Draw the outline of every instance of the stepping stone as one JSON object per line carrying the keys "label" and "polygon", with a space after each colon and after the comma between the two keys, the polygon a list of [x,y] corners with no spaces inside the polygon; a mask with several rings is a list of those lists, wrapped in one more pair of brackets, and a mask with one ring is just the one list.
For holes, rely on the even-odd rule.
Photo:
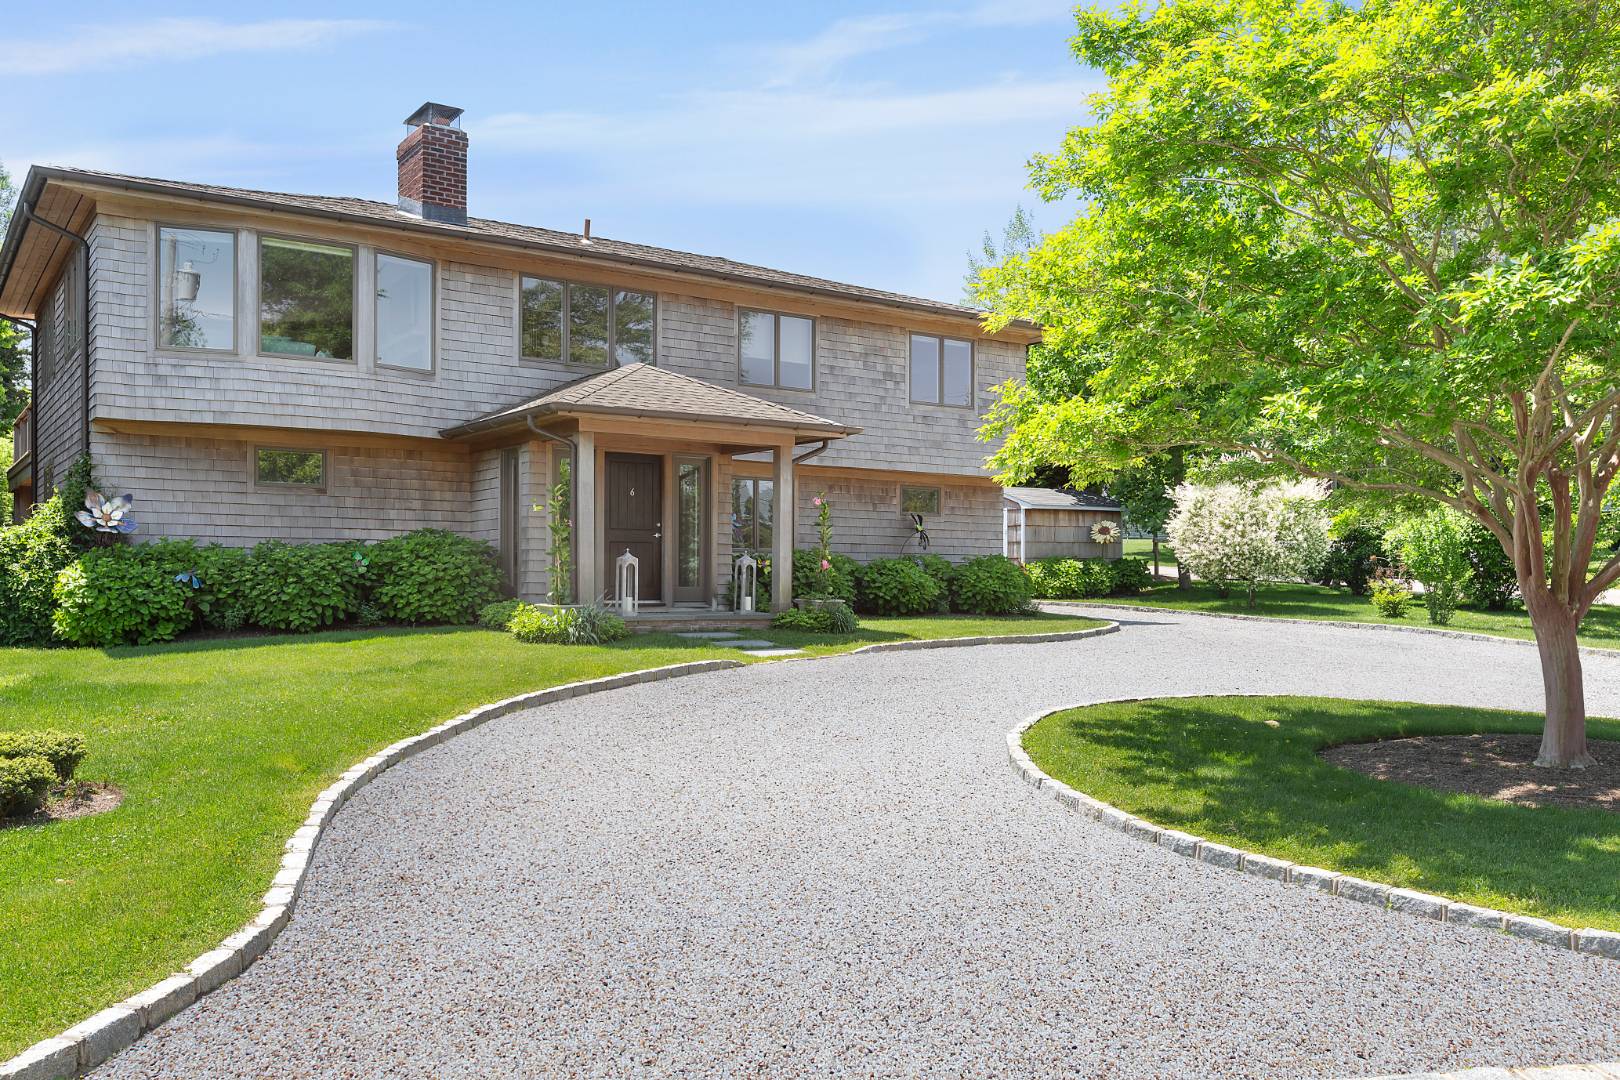
{"label": "stepping stone", "polygon": [[675,636],[686,639],[720,640],[737,638],[738,634],[731,631],[691,631],[687,632],[677,632]]}
{"label": "stepping stone", "polygon": [[745,650],[760,649],[771,649],[779,647],[775,642],[764,640],[725,640],[717,643],[727,647],[732,647]]}
{"label": "stepping stone", "polygon": [[757,648],[740,650],[747,655],[758,657],[776,657],[798,655],[802,654],[804,650],[782,647],[775,647],[771,648]]}

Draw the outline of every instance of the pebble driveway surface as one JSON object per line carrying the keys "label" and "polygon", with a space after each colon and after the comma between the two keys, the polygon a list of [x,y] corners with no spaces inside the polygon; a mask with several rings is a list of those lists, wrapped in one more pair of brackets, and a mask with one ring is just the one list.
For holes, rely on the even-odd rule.
{"label": "pebble driveway surface", "polygon": [[[1519,1066],[1620,1058],[1620,965],[1482,931],[1459,932],[1310,891],[1286,889],[1163,852],[1069,812],[1017,779],[1006,762],[1005,732],[1033,711],[1111,697],[1160,693],[1285,692],[1536,708],[1541,687],[1532,647],[1385,632],[1111,611],[1124,632],[1085,641],[888,653],[762,665],[601,694],[502,718],[384,773],[341,812],[321,847],[295,919],[262,960],[101,1069],[99,1077],[816,1075],[1194,1077],[1361,1076],[1484,1065]],[[1620,656],[1586,660],[1592,712],[1620,715]]]}

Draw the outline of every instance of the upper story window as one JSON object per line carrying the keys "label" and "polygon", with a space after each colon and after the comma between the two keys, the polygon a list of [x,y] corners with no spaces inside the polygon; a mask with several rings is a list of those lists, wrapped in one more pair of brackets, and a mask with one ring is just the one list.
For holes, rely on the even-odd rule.
{"label": "upper story window", "polygon": [[811,318],[753,310],[739,309],[739,379],[743,384],[792,389],[811,390],[814,385],[814,324]]}
{"label": "upper story window", "polygon": [[525,359],[566,362],[583,366],[606,367],[610,364],[651,363],[655,360],[656,297],[651,294],[606,286],[571,283],[525,276],[520,279],[520,355]]}
{"label": "upper story window", "polygon": [[158,305],[158,346],[167,349],[193,349],[226,352],[235,352],[236,290],[236,234],[230,231],[162,226],[158,230],[159,272]]}
{"label": "upper story window", "polygon": [[376,361],[379,365],[430,373],[434,366],[434,304],[433,263],[378,252],[376,256]]}
{"label": "upper story window", "polygon": [[973,347],[970,341],[913,333],[910,338],[910,400],[914,402],[967,407],[973,405]]}
{"label": "upper story window", "polygon": [[355,287],[355,250],[349,246],[265,237],[260,240],[259,336],[261,353],[350,361],[354,359]]}

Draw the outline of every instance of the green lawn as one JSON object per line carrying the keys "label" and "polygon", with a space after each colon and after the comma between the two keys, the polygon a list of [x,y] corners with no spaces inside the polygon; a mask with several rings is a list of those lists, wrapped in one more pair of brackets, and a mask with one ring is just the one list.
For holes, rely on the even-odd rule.
{"label": "green lawn", "polygon": [[[1147,559],[1151,569],[1152,561],[1152,543],[1151,539],[1128,538],[1123,541],[1123,553],[1125,557],[1137,557]],[[1161,572],[1171,572],[1177,568],[1174,553],[1168,542],[1161,540],[1159,547],[1159,567]]]}
{"label": "green lawn", "polygon": [[[1403,620],[1388,620],[1379,615],[1366,597],[1353,596],[1345,590],[1300,584],[1267,585],[1257,591],[1256,607],[1248,607],[1245,594],[1235,589],[1224,599],[1211,588],[1197,584],[1183,592],[1172,583],[1158,586],[1133,596],[1103,598],[1085,603],[1170,607],[1194,611],[1222,612],[1308,620],[1335,620],[1426,627],[1431,625],[1418,597]],[[1492,611],[1458,609],[1448,629],[1529,640],[1534,637],[1526,614],[1522,610]],[[1620,648],[1620,606],[1595,606],[1582,627],[1581,644],[1607,648]]]}
{"label": "green lawn", "polygon": [[[42,826],[0,831],[0,1060],[169,974],[216,944],[251,917],[277,866],[285,840],[302,821],[314,796],[350,766],[385,746],[480,704],[560,683],[697,659],[739,657],[738,652],[664,635],[642,636],[607,647],[527,646],[500,632],[439,629],[336,632],[298,637],[237,638],[115,650],[0,650],[0,729],[53,727],[85,733],[92,749],[79,775],[120,785],[126,801],[111,814]],[[839,639],[766,630],[760,636],[823,654],[880,641],[1082,629],[1096,621],[1040,615],[1029,618],[866,619],[859,633]]]}
{"label": "green lawn", "polygon": [[[1540,731],[1541,718],[1534,714],[1377,702],[1278,697],[1168,699],[1087,707],[1048,717],[1026,732],[1024,746],[1042,770],[1084,792],[1158,824],[1268,855],[1571,925],[1620,930],[1620,814],[1601,810],[1537,809],[1373,779],[1326,763],[1315,754],[1322,746],[1406,735]],[[1620,722],[1593,720],[1589,731],[1595,739],[1620,739]]]}

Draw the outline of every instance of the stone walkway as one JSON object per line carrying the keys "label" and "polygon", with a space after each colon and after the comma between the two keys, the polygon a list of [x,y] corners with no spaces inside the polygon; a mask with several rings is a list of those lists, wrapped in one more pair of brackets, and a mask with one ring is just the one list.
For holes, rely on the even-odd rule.
{"label": "stone walkway", "polygon": [[[808,1075],[1206,1077],[1356,1076],[1620,1058],[1620,965],[1482,931],[1459,932],[1310,891],[1282,889],[1149,847],[1068,812],[1019,781],[1006,765],[1004,734],[1023,715],[1064,704],[1164,692],[1293,692],[1536,708],[1536,651],[1519,645],[1351,629],[1111,611],[1125,632],[1080,642],[883,653],[761,665],[577,699],[495,721],[382,775],[336,817],[292,926],[247,973],[171,1021],[96,1074],[105,1077],[347,1077]],[[1620,656],[1586,661],[1592,712],[1620,715]]]}

